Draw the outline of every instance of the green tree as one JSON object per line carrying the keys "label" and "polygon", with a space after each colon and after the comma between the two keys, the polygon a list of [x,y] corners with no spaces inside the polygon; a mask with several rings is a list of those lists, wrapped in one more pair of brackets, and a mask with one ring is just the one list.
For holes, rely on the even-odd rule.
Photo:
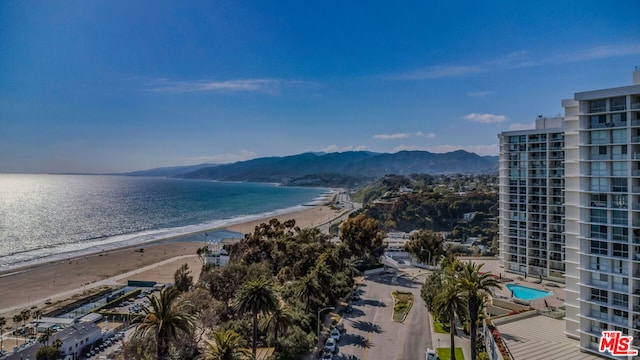
{"label": "green tree", "polygon": [[177,290],[181,292],[187,292],[193,285],[193,277],[189,269],[188,264],[184,263],[174,274],[174,283]]}
{"label": "green tree", "polygon": [[355,218],[350,218],[343,223],[341,227],[341,239],[347,246],[350,251],[357,256],[362,256],[367,257],[381,255],[382,247],[382,235],[379,231],[379,221],[359,213]]}
{"label": "green tree", "polygon": [[180,293],[177,289],[173,287],[162,289],[159,296],[153,296],[147,297],[150,303],[150,307],[143,306],[142,311],[142,315],[134,319],[133,323],[137,325],[133,336],[142,339],[150,337],[156,341],[156,351],[158,360],[163,360],[167,359],[169,348],[169,343],[176,338],[177,331],[183,331],[188,333],[194,328],[194,317],[188,313],[187,309],[189,303],[182,300]]}
{"label": "green tree", "polygon": [[42,346],[44,347],[39,348],[36,353],[36,360],[57,360],[60,355],[60,350],[55,348],[52,346]]}
{"label": "green tree", "polygon": [[477,335],[478,318],[488,296],[492,290],[501,288],[496,278],[489,272],[485,273],[481,273],[482,264],[478,265],[472,262],[462,263],[462,268],[459,275],[459,282],[458,286],[464,297],[467,303],[470,326],[471,360],[476,360],[476,347],[475,347]]}
{"label": "green tree", "polygon": [[406,250],[417,258],[420,262],[431,265],[438,260],[438,259],[443,253],[442,245],[444,240],[440,234],[431,230],[426,229],[423,229],[411,235],[408,242],[404,245]]}
{"label": "green tree", "polygon": [[281,300],[279,300],[278,306],[269,314],[261,318],[259,324],[262,331],[272,330],[274,335],[274,343],[276,350],[279,348],[278,339],[278,332],[284,333],[288,329],[295,324],[295,320],[291,310],[288,305]]}
{"label": "green tree", "polygon": [[241,315],[247,314],[251,314],[253,327],[252,346],[252,352],[255,357],[256,352],[258,332],[258,315],[265,315],[274,311],[278,307],[278,302],[272,281],[263,278],[248,280],[239,290],[235,297],[233,304],[234,309]]}
{"label": "green tree", "polygon": [[310,272],[297,282],[295,288],[295,292],[296,296],[304,302],[305,306],[305,312],[309,314],[313,304],[321,302],[323,294],[322,289],[319,283],[316,276],[316,272]]}
{"label": "green tree", "polygon": [[429,312],[433,312],[434,297],[440,292],[443,287],[443,283],[442,274],[439,270],[430,274],[425,280],[421,288],[421,296],[425,303],[426,308]]}
{"label": "green tree", "polygon": [[455,282],[451,281],[434,297],[433,302],[432,313],[440,319],[449,321],[451,352],[451,359],[455,360],[455,336],[456,332],[455,319],[456,315],[463,317],[466,310],[466,304],[465,300],[460,293]]}
{"label": "green tree", "polygon": [[232,330],[219,330],[213,333],[214,342],[207,342],[207,347],[202,355],[197,358],[201,360],[237,360],[252,359],[251,351],[247,347],[247,342],[238,334]]}

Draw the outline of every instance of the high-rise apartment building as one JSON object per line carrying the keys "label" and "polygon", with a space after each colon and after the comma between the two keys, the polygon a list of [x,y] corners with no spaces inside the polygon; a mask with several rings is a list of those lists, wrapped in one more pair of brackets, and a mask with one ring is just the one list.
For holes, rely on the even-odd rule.
{"label": "high-rise apartment building", "polygon": [[515,272],[528,276],[539,277],[564,282],[564,150],[564,140],[563,119],[539,117],[536,121],[535,129],[504,132],[499,135],[500,143],[499,237],[501,262],[506,271]]}
{"label": "high-rise apartment building", "polygon": [[633,85],[622,87],[575,93],[574,98],[562,102],[565,112],[565,175],[566,299],[566,335],[580,340],[580,348],[584,351],[597,353],[602,330],[617,330],[634,337],[633,345],[636,350],[640,344],[640,71],[635,71]]}
{"label": "high-rise apartment building", "polygon": [[633,73],[633,85],[629,86],[576,93],[573,99],[563,100],[565,118],[539,118],[534,129],[500,133],[500,208],[499,219],[500,259],[506,271],[566,282],[566,335],[579,341],[581,350],[608,356],[598,351],[603,330],[616,330],[633,337],[633,349],[640,350],[640,68]]}

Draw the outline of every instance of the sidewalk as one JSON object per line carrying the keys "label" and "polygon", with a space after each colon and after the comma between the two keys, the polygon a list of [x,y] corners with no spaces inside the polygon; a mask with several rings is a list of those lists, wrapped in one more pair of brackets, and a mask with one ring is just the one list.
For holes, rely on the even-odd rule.
{"label": "sidewalk", "polygon": [[[448,352],[450,348],[450,334],[446,334],[436,333],[434,327],[433,319],[431,314],[428,314],[428,319],[431,333],[432,337],[432,343],[434,348],[445,348]],[[470,345],[470,340],[468,336],[464,336],[455,335],[455,347],[459,347],[462,348],[463,354],[465,360],[471,360]],[[459,330],[458,333],[462,333]],[[455,360],[461,360],[460,358]]]}

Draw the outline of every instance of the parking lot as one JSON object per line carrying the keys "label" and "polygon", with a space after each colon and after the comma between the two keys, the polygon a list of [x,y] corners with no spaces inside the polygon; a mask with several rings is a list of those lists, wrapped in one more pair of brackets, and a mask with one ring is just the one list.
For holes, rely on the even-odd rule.
{"label": "parking lot", "polygon": [[[421,279],[414,279],[394,274],[384,274],[368,278],[360,287],[358,291],[361,299],[352,303],[353,312],[344,314],[341,321],[345,330],[337,344],[333,359],[355,360],[380,359],[424,360],[426,348],[432,348],[430,330],[426,309],[420,295]],[[392,320],[394,302],[391,294],[394,290],[411,291],[414,295],[415,302],[406,320],[401,324]]]}

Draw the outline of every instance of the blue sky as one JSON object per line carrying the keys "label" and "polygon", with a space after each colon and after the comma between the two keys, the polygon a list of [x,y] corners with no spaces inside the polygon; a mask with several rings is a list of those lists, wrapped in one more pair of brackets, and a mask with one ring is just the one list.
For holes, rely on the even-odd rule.
{"label": "blue sky", "polygon": [[219,163],[313,151],[367,150],[381,152],[420,150],[439,152],[463,149],[484,155],[497,154],[497,133],[531,125],[537,115],[554,116],[562,112],[560,101],[579,91],[630,85],[633,67],[640,64],[640,22],[633,16],[640,8],[638,1],[431,1],[399,2],[385,1],[47,1],[9,0],[0,2],[0,172],[110,172],[209,162]]}

